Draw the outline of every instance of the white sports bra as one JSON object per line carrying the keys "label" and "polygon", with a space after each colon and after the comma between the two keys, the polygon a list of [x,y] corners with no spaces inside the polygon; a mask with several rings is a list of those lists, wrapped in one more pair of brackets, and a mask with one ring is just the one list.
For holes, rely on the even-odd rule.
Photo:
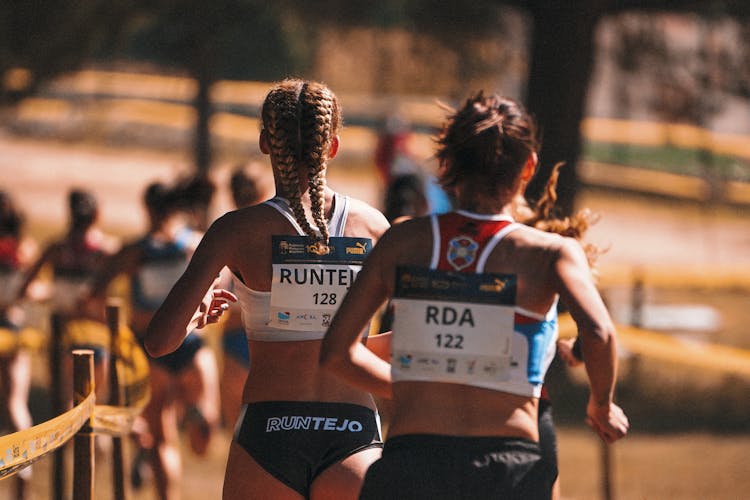
{"label": "white sports bra", "polygon": [[[250,288],[241,281],[238,277],[234,275],[235,292],[239,299],[244,327],[248,340],[279,342],[290,341],[317,340],[322,339],[325,334],[325,321],[330,320],[329,315],[325,318],[314,318],[319,321],[316,327],[279,327],[279,319],[280,313],[276,310],[272,319],[272,291],[257,291]],[[328,222],[329,234],[331,238],[343,236],[349,209],[350,199],[346,196],[334,192],[333,212]],[[304,232],[295,219],[287,200],[278,196],[263,203],[272,207],[284,216],[292,225],[300,236],[305,236]],[[346,283],[353,278],[346,272],[344,278]],[[352,252],[358,251],[358,248],[350,248]],[[341,297],[337,297],[336,302],[340,303]],[[355,274],[359,269],[352,269]],[[360,266],[349,266],[353,268]]]}

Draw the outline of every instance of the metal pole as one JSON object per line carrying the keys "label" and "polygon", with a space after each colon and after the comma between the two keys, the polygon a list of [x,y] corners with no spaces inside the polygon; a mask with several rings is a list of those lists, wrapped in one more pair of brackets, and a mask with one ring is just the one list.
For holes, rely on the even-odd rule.
{"label": "metal pole", "polygon": [[[122,406],[124,402],[120,386],[117,369],[117,365],[119,357],[119,340],[120,320],[121,300],[113,298],[107,301],[106,310],[106,320],[110,335],[109,385],[110,404],[114,406]],[[122,437],[113,436],[112,456],[113,492],[115,500],[125,500],[124,459]]]}
{"label": "metal pole", "polygon": [[[87,421],[76,434],[74,438],[74,461],[73,500],[92,500],[94,496],[94,437],[92,426],[93,415],[90,415]],[[94,375],[94,354],[92,350],[73,350],[74,401],[75,406],[84,401],[95,390]]]}

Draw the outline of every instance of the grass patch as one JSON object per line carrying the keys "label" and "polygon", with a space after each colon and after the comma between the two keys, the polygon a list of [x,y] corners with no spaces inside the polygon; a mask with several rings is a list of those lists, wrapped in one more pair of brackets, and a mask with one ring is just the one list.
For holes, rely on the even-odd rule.
{"label": "grass patch", "polygon": [[718,177],[726,180],[746,182],[750,182],[750,163],[730,155],[715,154],[698,148],[692,149],[681,148],[673,146],[652,146],[595,142],[585,142],[583,146],[583,160],[637,167],[699,177],[704,177],[709,169]]}

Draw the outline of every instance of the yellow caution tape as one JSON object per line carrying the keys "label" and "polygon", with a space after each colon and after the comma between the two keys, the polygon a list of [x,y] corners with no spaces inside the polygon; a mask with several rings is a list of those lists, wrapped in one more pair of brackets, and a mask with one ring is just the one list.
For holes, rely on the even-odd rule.
{"label": "yellow caution tape", "polygon": [[623,346],[630,351],[650,358],[687,365],[700,370],[712,370],[747,378],[750,378],[750,352],[742,349],[710,343],[698,342],[689,342],[664,334],[628,326],[618,325],[618,338]]}
{"label": "yellow caution tape", "polygon": [[65,323],[63,340],[66,347],[79,346],[87,346],[103,348],[108,350],[110,346],[110,334],[106,325],[100,322],[88,319],[73,319]]}
{"label": "yellow caution tape", "polygon": [[95,433],[99,433],[122,437],[131,433],[135,420],[142,411],[142,407],[135,408],[125,407],[119,407],[104,405],[96,405],[94,409],[92,427]]}
{"label": "yellow caution tape", "polygon": [[20,347],[27,350],[37,352],[47,347],[48,343],[48,337],[41,331],[33,327],[23,327],[19,333],[19,337]]}
{"label": "yellow caution tape", "polygon": [[118,380],[122,389],[124,397],[123,404],[128,407],[143,408],[148,401],[150,395],[149,362],[146,354],[140,345],[131,329],[123,325],[119,328],[118,342],[113,351],[117,356]]}
{"label": "yellow caution tape", "polygon": [[0,437],[0,478],[5,478],[18,472],[61,446],[71,439],[90,417],[94,410],[95,402],[95,396],[93,391],[85,400],[70,410],[52,419],[27,429],[8,435]]}
{"label": "yellow caution tape", "polygon": [[0,327],[0,356],[5,356],[12,355],[20,349],[35,351],[40,350],[46,346],[47,340],[45,335],[35,328],[26,327],[16,331],[6,328]]}
{"label": "yellow caution tape", "polygon": [[[750,378],[750,351],[738,348],[705,342],[687,342],[675,337],[665,334],[625,325],[617,325],[617,334],[618,342],[630,352],[650,358],[668,362],[678,363],[699,369],[711,370],[733,375]],[[577,335],[577,328],[570,315],[566,314],[559,317],[559,330],[561,338],[568,338]]]}
{"label": "yellow caution tape", "polygon": [[9,329],[0,327],[0,355],[9,355],[15,352],[18,348],[18,340],[19,332],[15,332]]}

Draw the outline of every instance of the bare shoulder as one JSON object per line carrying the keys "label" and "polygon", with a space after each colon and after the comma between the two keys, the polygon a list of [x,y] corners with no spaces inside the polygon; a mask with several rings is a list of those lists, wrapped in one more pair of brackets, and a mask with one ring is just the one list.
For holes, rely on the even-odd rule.
{"label": "bare shoulder", "polygon": [[573,245],[579,245],[575,239],[567,237],[554,233],[550,233],[527,226],[523,226],[509,234],[507,241],[512,243],[519,250],[542,252],[553,255],[563,251],[563,248]]}
{"label": "bare shoulder", "polygon": [[417,217],[391,226],[377,245],[382,247],[382,251],[392,255],[400,262],[417,265],[427,263],[432,250],[432,229],[429,217]]}
{"label": "bare shoulder", "polygon": [[352,236],[361,236],[366,234],[375,239],[379,239],[382,234],[391,226],[383,214],[376,208],[361,200],[354,198],[349,198],[349,210],[347,218],[347,227],[346,234]]}
{"label": "bare shoulder", "polygon": [[240,234],[260,228],[269,228],[267,227],[279,218],[275,217],[277,213],[275,209],[265,204],[260,204],[229,211],[224,214],[215,220],[211,227],[210,231],[223,234],[227,236],[234,234]]}
{"label": "bare shoulder", "polygon": [[573,238],[563,236],[558,234],[545,232],[528,226],[524,226],[509,234],[493,255],[497,255],[492,260],[502,266],[501,262],[515,262],[522,268],[533,269],[535,274],[542,275],[544,269],[550,270],[561,261],[576,262],[582,258],[586,263],[584,250],[579,242]]}

